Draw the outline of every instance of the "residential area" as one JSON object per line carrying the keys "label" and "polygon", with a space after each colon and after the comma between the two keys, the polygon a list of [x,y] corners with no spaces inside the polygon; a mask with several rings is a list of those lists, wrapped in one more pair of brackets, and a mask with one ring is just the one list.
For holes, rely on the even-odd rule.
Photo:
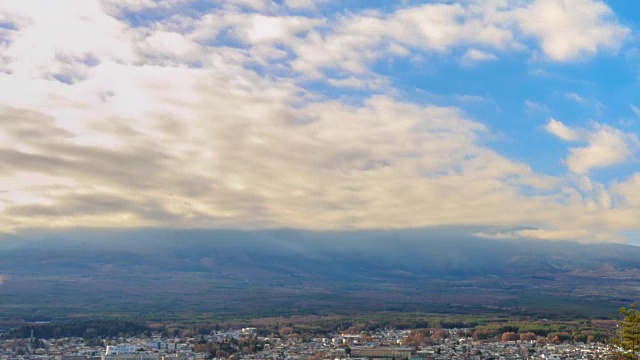
{"label": "residential area", "polygon": [[266,359],[278,360],[299,359],[321,359],[325,360],[346,359],[431,359],[435,360],[456,359],[545,359],[609,359],[614,349],[612,345],[595,342],[587,343],[553,343],[543,337],[526,340],[474,340],[465,329],[444,329],[430,330],[428,339],[422,338],[424,331],[387,329],[357,334],[330,333],[323,337],[300,336],[296,333],[285,336],[273,334],[264,336],[255,328],[244,328],[232,330],[213,331],[209,334],[186,338],[171,338],[153,334],[149,336],[107,338],[89,342],[83,337],[68,337],[56,339],[0,339],[0,360],[143,360]]}

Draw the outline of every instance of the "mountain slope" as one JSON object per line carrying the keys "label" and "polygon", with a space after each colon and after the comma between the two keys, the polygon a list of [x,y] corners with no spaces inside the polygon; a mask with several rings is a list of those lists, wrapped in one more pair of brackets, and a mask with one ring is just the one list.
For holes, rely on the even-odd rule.
{"label": "mountain slope", "polygon": [[290,230],[255,231],[209,230],[149,230],[109,231],[103,230],[26,234],[4,241],[0,247],[0,308],[5,317],[62,317],[76,315],[140,314],[159,317],[181,314],[209,313],[222,316],[249,315],[256,316],[299,313],[344,313],[386,310],[454,312],[502,311],[544,316],[577,314],[599,316],[614,314],[616,308],[634,300],[640,279],[640,248],[626,245],[504,240],[489,240],[473,236],[473,229],[440,228],[390,231],[314,232]]}

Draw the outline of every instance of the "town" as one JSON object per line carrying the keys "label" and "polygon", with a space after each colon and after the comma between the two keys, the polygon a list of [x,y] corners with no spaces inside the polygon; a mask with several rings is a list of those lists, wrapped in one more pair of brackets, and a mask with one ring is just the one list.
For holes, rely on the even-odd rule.
{"label": "town", "polygon": [[262,359],[280,360],[295,359],[403,359],[414,360],[475,359],[609,359],[615,348],[610,344],[599,342],[564,342],[524,333],[517,337],[512,333],[503,333],[500,339],[476,340],[468,329],[420,329],[413,330],[381,329],[357,334],[345,333],[331,333],[322,338],[290,333],[262,335],[263,331],[251,327],[232,330],[215,330],[207,334],[185,337],[167,337],[158,333],[128,337],[95,338],[77,337],[67,337],[55,339],[41,339],[32,337],[23,339],[0,339],[0,360],[149,360]]}

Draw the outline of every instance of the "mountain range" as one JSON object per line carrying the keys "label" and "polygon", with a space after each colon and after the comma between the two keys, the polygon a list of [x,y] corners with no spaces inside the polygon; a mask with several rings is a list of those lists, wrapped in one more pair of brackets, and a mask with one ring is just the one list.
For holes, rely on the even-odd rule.
{"label": "mountain range", "polygon": [[484,229],[445,227],[426,229],[317,232],[285,229],[279,230],[86,230],[41,232],[35,231],[3,236],[0,242],[0,314],[5,319],[43,320],[76,317],[136,315],[157,319],[193,317],[255,317],[301,314],[346,314],[384,311],[452,313],[459,314],[495,313],[545,317],[562,316],[608,317],[637,298],[640,285],[640,247],[606,243],[598,244],[511,239],[495,240],[474,235]]}

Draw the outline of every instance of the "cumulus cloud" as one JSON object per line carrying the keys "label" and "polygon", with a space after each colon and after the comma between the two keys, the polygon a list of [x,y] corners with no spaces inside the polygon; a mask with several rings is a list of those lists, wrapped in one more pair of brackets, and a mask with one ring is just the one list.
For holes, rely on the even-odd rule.
{"label": "cumulus cloud", "polygon": [[281,42],[285,42],[289,41],[299,34],[304,33],[321,24],[321,20],[302,17],[286,16],[277,17],[273,16],[254,15],[249,18],[249,24],[242,33],[243,38],[248,42],[254,44],[260,43]]}
{"label": "cumulus cloud", "polygon": [[611,9],[601,2],[592,0],[538,0],[528,3],[508,3],[501,1],[426,4],[397,10],[389,14],[371,12],[340,17],[336,25],[323,31],[311,32],[305,39],[291,46],[297,57],[294,63],[294,69],[318,78],[322,69],[338,69],[349,72],[361,73],[372,63],[386,56],[407,56],[392,50],[400,48],[426,52],[447,53],[456,49],[465,49],[460,61],[466,64],[479,61],[495,60],[497,51],[528,49],[527,43],[534,39],[533,53],[538,46],[547,59],[560,62],[574,61],[594,55],[599,52],[615,51],[620,47],[630,30],[617,22]]}
{"label": "cumulus cloud", "polygon": [[599,1],[587,0],[536,0],[525,8],[516,10],[514,14],[519,28],[525,34],[535,37],[540,40],[543,53],[551,60],[558,61],[566,61],[592,55],[601,50],[615,51],[619,48],[630,30],[616,22],[613,12],[607,5]]}
{"label": "cumulus cloud", "polygon": [[592,169],[619,164],[629,159],[634,153],[638,145],[638,140],[634,135],[626,134],[619,130],[608,126],[597,126],[595,130],[587,136],[588,145],[584,147],[570,148],[567,160],[567,165],[572,172],[580,174],[586,174]]}
{"label": "cumulus cloud", "polygon": [[[340,17],[338,23],[324,35],[314,32],[292,48],[298,57],[293,63],[296,70],[318,77],[320,69],[337,68],[349,72],[362,73],[369,64],[387,55],[403,57],[408,55],[407,48],[422,51],[445,53],[458,46],[480,45],[496,49],[504,49],[516,45],[512,32],[504,22],[491,18],[495,10],[457,4],[428,4],[399,10],[390,14],[383,14],[374,12]],[[466,56],[471,60],[490,60],[491,54],[475,49]]]}
{"label": "cumulus cloud", "polygon": [[550,133],[563,140],[568,141],[577,141],[580,137],[578,132],[568,127],[558,120],[551,118],[545,126],[545,130]]}
{"label": "cumulus cloud", "polygon": [[489,61],[497,59],[496,55],[479,50],[475,49],[468,49],[462,56],[460,60],[462,64],[466,65],[470,65],[478,62]]}
{"label": "cumulus cloud", "polygon": [[546,131],[563,140],[571,142],[581,141],[586,142],[586,146],[576,147],[570,148],[566,163],[570,171],[577,174],[588,174],[592,169],[610,166],[622,163],[631,159],[637,150],[640,143],[637,137],[633,134],[625,133],[620,130],[610,126],[593,123],[591,129],[574,129],[567,126],[558,120],[551,118],[545,126]]}

